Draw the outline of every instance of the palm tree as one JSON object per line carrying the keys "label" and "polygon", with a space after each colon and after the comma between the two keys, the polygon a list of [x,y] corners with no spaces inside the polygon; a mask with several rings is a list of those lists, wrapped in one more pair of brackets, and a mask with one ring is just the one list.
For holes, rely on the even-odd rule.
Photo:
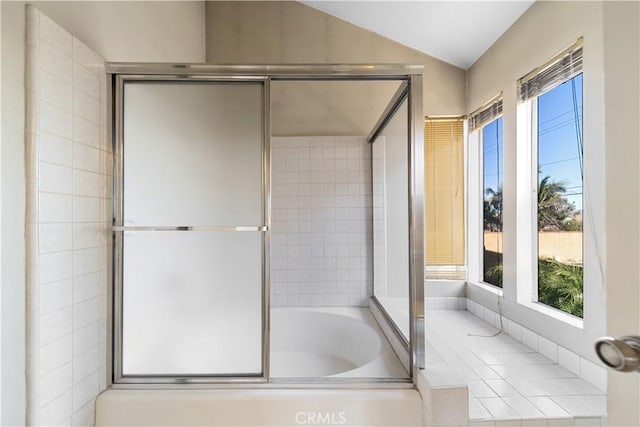
{"label": "palm tree", "polygon": [[573,217],[575,213],[575,205],[567,200],[564,194],[566,191],[566,187],[563,182],[553,181],[550,176],[546,176],[538,183],[538,230],[561,230],[566,220]]}
{"label": "palm tree", "polygon": [[[539,289],[538,300],[543,303],[580,317],[583,317],[583,266],[567,264],[552,259],[540,258],[538,262],[538,277]],[[564,230],[571,226],[571,221],[575,219],[576,210],[574,204],[565,198],[566,187],[563,182],[553,181],[550,176],[546,176],[538,183],[538,231]]]}
{"label": "palm tree", "polygon": [[484,211],[484,231],[502,231],[502,222],[503,200],[503,193],[502,186],[499,186],[496,190],[489,188],[485,190],[485,194],[490,197],[484,199],[483,207]]}

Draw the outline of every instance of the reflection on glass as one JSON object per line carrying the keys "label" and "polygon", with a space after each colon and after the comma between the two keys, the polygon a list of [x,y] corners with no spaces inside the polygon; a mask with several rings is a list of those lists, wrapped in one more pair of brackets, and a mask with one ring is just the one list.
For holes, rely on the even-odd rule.
{"label": "reflection on glass", "polygon": [[483,281],[498,287],[502,287],[503,265],[503,239],[502,235],[503,223],[503,118],[501,117],[484,126],[482,130],[483,162]]}
{"label": "reflection on glass", "polygon": [[409,217],[408,205],[409,201],[408,164],[408,109],[406,99],[394,116],[373,143],[372,154],[374,228],[373,232],[374,250],[374,294],[408,340],[409,336],[409,257],[408,221]]}
{"label": "reflection on glass", "polygon": [[583,134],[583,103],[582,90],[583,80],[581,74],[538,97],[538,201],[537,212],[538,234],[538,301],[579,317],[583,316],[583,152],[582,146]]}

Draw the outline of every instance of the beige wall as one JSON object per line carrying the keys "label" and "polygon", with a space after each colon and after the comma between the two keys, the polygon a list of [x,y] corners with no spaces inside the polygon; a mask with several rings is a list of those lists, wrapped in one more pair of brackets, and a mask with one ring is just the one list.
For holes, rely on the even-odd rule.
{"label": "beige wall", "polygon": [[2,315],[1,346],[1,375],[0,380],[2,417],[0,425],[24,425],[26,407],[25,396],[25,258],[25,197],[24,138],[25,111],[24,98],[25,6],[1,1],[2,14],[1,43],[2,92],[0,96],[2,107],[2,116],[0,156],[2,163],[0,168],[1,176],[1,250],[1,311]]}
{"label": "beige wall", "polygon": [[[456,115],[465,113],[465,71],[388,39],[297,2],[206,2],[207,29],[207,61],[218,63],[405,63],[425,65],[424,98],[424,114],[429,115]],[[376,84],[384,87],[373,89],[362,84],[329,83],[276,83],[273,92],[273,130],[275,135],[334,134],[368,134],[395,90],[387,84]]]}
{"label": "beige wall", "polygon": [[[640,162],[640,125],[638,120],[640,113],[640,4],[636,2],[604,2],[604,42],[605,110],[604,121],[606,148],[606,240],[607,326],[607,334],[617,337],[624,335],[640,335],[640,175],[638,166]],[[609,389],[608,404],[609,426],[640,426],[640,374],[625,374],[612,372],[609,377]]]}
{"label": "beige wall", "polygon": [[205,40],[204,1],[190,1],[78,1],[74,2],[56,1],[41,1],[29,2],[86,44],[108,61],[179,62],[203,62],[205,57]]}
{"label": "beige wall", "polygon": [[[25,159],[24,155],[25,103],[25,65],[26,1],[0,2],[2,23],[1,34],[2,122],[0,155],[1,165],[1,258],[2,347],[0,356],[1,370],[1,425],[24,425],[25,421],[25,235]],[[204,23],[202,2],[33,2],[43,11],[110,61],[181,61],[200,62],[204,60]]]}
{"label": "beige wall", "polygon": [[322,136],[362,136],[370,133],[398,87],[400,82],[377,81],[373,82],[277,82],[271,84],[272,120],[272,133],[276,136],[301,136],[305,135]]}

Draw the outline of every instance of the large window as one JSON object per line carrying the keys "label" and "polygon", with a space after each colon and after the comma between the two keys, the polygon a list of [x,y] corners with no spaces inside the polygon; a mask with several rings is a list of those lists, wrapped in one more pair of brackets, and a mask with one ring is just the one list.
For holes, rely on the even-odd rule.
{"label": "large window", "polygon": [[579,317],[583,315],[583,147],[582,41],[564,51],[551,61],[519,81],[519,99],[526,104],[531,124],[532,175],[531,184],[535,198],[532,202],[531,220],[535,234],[532,243],[534,249],[532,266],[534,293],[538,302]]}
{"label": "large window", "polygon": [[582,73],[538,97],[537,104],[537,141],[538,193],[537,208],[538,242],[537,246],[538,270],[538,301],[580,317],[583,315],[583,207],[582,114]]}

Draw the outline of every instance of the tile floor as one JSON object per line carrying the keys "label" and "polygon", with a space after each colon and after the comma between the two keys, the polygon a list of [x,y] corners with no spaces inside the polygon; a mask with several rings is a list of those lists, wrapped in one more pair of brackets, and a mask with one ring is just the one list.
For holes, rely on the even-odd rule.
{"label": "tile floor", "polygon": [[472,426],[506,425],[510,426],[557,425],[585,426],[600,425],[602,417],[606,416],[606,394],[549,359],[506,334],[492,335],[498,331],[495,327],[465,310],[443,310],[426,313],[427,364],[431,366],[447,366],[467,382],[469,389],[469,402],[470,422]]}
{"label": "tile floor", "polygon": [[[606,394],[571,372],[512,337],[503,333],[493,336],[498,330],[494,326],[465,310],[431,310],[426,313],[426,365],[432,367],[446,367],[454,371],[469,385],[469,417],[471,426],[597,426],[604,425],[602,418],[606,416]],[[381,301],[392,317],[397,320],[399,325],[408,325],[408,317],[405,312],[406,299],[388,298]]]}

